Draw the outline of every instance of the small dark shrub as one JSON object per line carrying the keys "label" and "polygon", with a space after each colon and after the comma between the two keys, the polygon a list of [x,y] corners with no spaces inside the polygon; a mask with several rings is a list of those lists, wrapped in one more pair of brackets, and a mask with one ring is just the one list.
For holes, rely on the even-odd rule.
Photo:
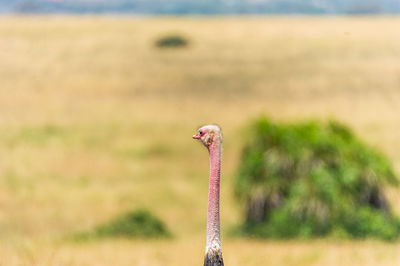
{"label": "small dark shrub", "polygon": [[388,185],[398,185],[398,180],[395,176],[390,163],[383,155],[363,143],[346,127],[336,122],[323,123],[313,122],[294,124],[277,124],[261,117],[250,126],[247,141],[243,150],[236,180],[235,190],[237,197],[245,203],[244,222],[240,229],[244,234],[261,237],[273,237],[282,238],[322,236],[328,235],[359,238],[372,237],[391,240],[400,237],[400,221],[393,213],[383,192],[384,187]]}
{"label": "small dark shrub", "polygon": [[146,210],[141,209],[139,210],[131,211],[95,228],[92,232],[77,235],[75,239],[81,240],[94,238],[113,237],[140,238],[157,238],[170,237],[171,235],[162,221],[156,217]]}
{"label": "small dark shrub", "polygon": [[158,39],[155,44],[156,44],[157,47],[162,48],[173,48],[184,47],[188,45],[189,43],[189,42],[185,37],[178,35],[168,35]]}

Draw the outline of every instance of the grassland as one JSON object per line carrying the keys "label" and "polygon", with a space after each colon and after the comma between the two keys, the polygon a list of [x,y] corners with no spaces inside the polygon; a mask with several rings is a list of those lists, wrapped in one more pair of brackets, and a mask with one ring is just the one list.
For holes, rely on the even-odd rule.
{"label": "grassland", "polygon": [[[394,266],[400,264],[400,244],[379,242],[370,240],[353,242],[330,240],[296,241],[264,241],[233,239],[226,232],[240,221],[239,207],[232,197],[232,183],[241,144],[240,131],[249,119],[263,112],[277,120],[321,119],[335,118],[348,124],[364,139],[387,154],[400,175],[400,36],[398,32],[399,18],[376,17],[372,18],[186,18],[40,17],[0,17],[0,265],[70,265],[136,265],[140,266],[171,265],[201,265],[205,239],[205,215],[208,181],[208,161],[206,151],[190,138],[198,126],[212,122],[217,123],[225,130],[222,194],[223,241],[226,266],[249,265]],[[162,218],[175,235],[173,240],[109,240],[80,243],[69,240],[70,234],[90,228],[134,207],[147,207]],[[184,34],[192,41],[188,48],[159,50],[153,45],[156,38],[169,32]],[[391,189],[387,194],[400,214],[400,193]]]}

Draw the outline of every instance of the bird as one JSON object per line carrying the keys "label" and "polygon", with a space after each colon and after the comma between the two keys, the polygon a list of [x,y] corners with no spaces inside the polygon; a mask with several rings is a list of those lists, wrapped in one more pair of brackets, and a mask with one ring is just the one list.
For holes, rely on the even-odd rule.
{"label": "bird", "polygon": [[220,196],[220,182],[221,166],[222,144],[222,136],[220,127],[216,125],[207,125],[200,128],[193,138],[199,140],[207,149],[209,153],[210,169],[208,198],[207,219],[207,234],[206,247],[204,261],[204,266],[223,266],[224,264],[222,254],[220,231],[220,213],[219,215],[220,206],[219,202]]}

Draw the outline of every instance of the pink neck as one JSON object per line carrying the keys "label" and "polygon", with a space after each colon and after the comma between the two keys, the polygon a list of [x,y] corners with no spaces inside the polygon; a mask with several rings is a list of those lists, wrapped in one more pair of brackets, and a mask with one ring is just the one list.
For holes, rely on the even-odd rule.
{"label": "pink neck", "polygon": [[220,220],[219,209],[220,187],[220,180],[221,158],[221,144],[218,140],[218,142],[212,143],[209,148],[210,164],[210,171],[209,190],[208,201],[207,224],[207,244],[206,251],[210,248],[221,247],[220,236]]}

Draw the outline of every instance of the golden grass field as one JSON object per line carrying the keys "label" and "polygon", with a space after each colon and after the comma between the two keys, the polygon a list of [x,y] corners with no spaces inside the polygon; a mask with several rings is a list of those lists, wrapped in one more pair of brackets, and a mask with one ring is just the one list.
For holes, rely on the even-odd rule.
{"label": "golden grass field", "polygon": [[[200,125],[213,122],[221,125],[225,137],[222,175],[222,219],[224,260],[227,266],[259,265],[288,266],[400,266],[400,242],[326,240],[264,241],[232,238],[226,231],[241,222],[240,209],[234,199],[232,185],[241,145],[241,130],[253,117],[264,113],[277,120],[327,119],[334,118],[347,123],[366,141],[386,153],[392,160],[396,171],[400,175],[400,17],[325,18],[321,17],[263,18],[175,18],[49,17],[0,17],[0,265],[71,266],[133,265],[142,266],[202,265],[204,251],[208,178],[208,156],[206,150],[190,138]],[[137,207],[146,207],[163,219],[176,237],[171,240],[95,240],[87,242],[70,241],[70,236],[80,231],[89,229],[119,214]],[[157,37],[170,32],[182,33],[192,41],[188,48],[159,50],[153,46]],[[388,195],[396,210],[400,213],[400,192],[388,189]]]}

